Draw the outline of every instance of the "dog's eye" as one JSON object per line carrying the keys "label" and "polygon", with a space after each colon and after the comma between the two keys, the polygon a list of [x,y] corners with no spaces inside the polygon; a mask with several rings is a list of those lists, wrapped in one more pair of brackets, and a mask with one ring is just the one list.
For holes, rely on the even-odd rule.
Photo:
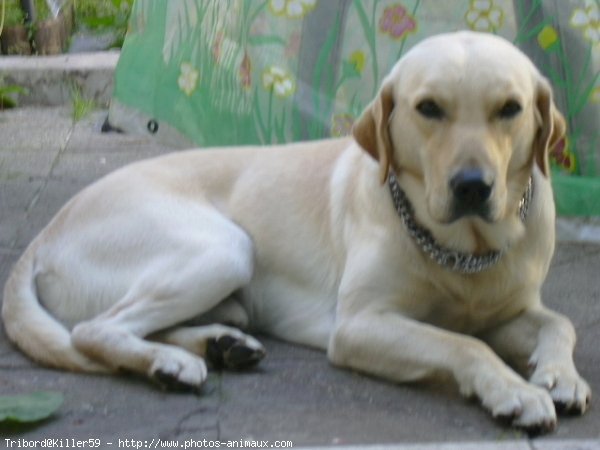
{"label": "dog's eye", "polygon": [[522,109],[521,105],[517,101],[513,100],[508,100],[502,107],[498,112],[498,117],[502,119],[510,119],[514,117],[520,113]]}
{"label": "dog's eye", "polygon": [[416,107],[417,111],[423,116],[429,119],[441,120],[445,117],[445,113],[443,109],[434,101],[430,99],[426,99],[418,103]]}

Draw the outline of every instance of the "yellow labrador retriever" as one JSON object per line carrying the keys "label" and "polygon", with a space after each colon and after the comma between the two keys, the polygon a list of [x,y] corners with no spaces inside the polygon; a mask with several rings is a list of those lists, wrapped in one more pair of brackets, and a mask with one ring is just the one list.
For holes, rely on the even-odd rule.
{"label": "yellow labrador retriever", "polygon": [[[70,370],[111,372],[126,368],[174,387],[198,388],[207,377],[206,360],[227,369],[254,365],[265,354],[261,344],[238,328],[256,330],[293,342],[325,349],[331,362],[401,383],[445,373],[453,376],[464,395],[477,397],[495,417],[509,418],[515,426],[546,432],[556,425],[556,408],[583,413],[591,400],[590,388],[579,375],[571,358],[576,338],[571,322],[541,305],[540,292],[554,249],[554,205],[549,181],[548,150],[564,133],[564,122],[554,106],[549,85],[525,56],[502,38],[465,31],[426,39],[407,53],[384,80],[379,95],[356,122],[352,138],[300,143],[282,147],[247,147],[228,150],[196,150],[181,152],[129,165],[96,182],[71,200],[29,246],[6,283],[2,313],[7,334],[24,352],[41,363]],[[502,361],[509,361],[527,380]]]}

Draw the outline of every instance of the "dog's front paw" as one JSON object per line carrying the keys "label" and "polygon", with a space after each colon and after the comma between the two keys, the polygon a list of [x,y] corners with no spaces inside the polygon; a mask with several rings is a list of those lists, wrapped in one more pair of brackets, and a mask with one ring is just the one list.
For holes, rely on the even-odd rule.
{"label": "dog's front paw", "polygon": [[502,388],[495,387],[482,398],[483,403],[492,413],[494,417],[515,427],[522,429],[530,434],[540,434],[549,432],[555,429],[557,422],[556,412],[551,398],[547,391],[536,386],[522,382],[517,383],[509,383]]}
{"label": "dog's front paw", "polygon": [[233,370],[239,370],[249,368],[254,366],[263,359],[266,353],[264,347],[257,341],[253,338],[242,333],[236,333],[236,335],[226,334],[219,337],[210,339],[207,344],[207,360],[216,368],[225,368]]}
{"label": "dog's front paw", "polygon": [[207,368],[205,362],[200,358],[185,351],[175,348],[171,349],[164,349],[158,352],[149,370],[149,377],[154,380],[162,387],[171,390],[178,390],[198,392],[202,386],[207,377]]}
{"label": "dog's front paw", "polygon": [[574,368],[569,369],[563,365],[552,365],[538,366],[535,370],[530,378],[530,382],[547,390],[550,394],[559,413],[574,414],[583,415],[589,407],[591,400],[591,390],[588,384],[577,372]]}

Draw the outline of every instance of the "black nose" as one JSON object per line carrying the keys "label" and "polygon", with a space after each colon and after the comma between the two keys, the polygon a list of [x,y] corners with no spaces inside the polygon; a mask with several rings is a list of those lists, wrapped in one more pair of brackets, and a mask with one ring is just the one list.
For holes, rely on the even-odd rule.
{"label": "black nose", "polygon": [[464,213],[481,213],[492,192],[493,183],[489,183],[484,180],[484,176],[481,170],[477,169],[464,169],[455,174],[450,181],[450,187],[453,193],[456,206]]}

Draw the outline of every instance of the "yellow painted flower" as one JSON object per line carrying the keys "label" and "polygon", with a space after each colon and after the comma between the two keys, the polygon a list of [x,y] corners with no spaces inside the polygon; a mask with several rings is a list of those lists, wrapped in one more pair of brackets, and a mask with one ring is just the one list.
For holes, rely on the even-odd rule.
{"label": "yellow painted flower", "polygon": [[353,65],[359,75],[363,70],[365,65],[366,57],[365,53],[363,51],[357,50],[352,53],[349,58],[349,62]]}
{"label": "yellow painted flower", "polygon": [[576,8],[572,14],[569,22],[572,27],[579,29],[583,32],[584,37],[594,45],[600,44],[600,14],[598,6],[598,3],[593,0],[585,0],[585,8]]}
{"label": "yellow painted flower", "polygon": [[546,50],[552,47],[557,43],[559,39],[558,34],[555,28],[549,25],[545,25],[542,29],[537,35],[537,39],[539,44],[542,49]]}
{"label": "yellow painted flower", "polygon": [[186,95],[191,96],[195,90],[197,86],[199,79],[199,74],[198,70],[193,67],[191,63],[187,62],[183,62],[180,67],[180,75],[178,79],[178,83],[179,87]]}
{"label": "yellow painted flower", "polygon": [[593,89],[590,95],[590,101],[593,103],[600,103],[600,85]]}
{"label": "yellow painted flower", "polygon": [[470,6],[465,15],[465,19],[470,28],[475,31],[492,32],[496,31],[503,26],[504,14],[502,9],[494,4],[494,0],[470,0]]}
{"label": "yellow painted flower", "polygon": [[274,15],[291,19],[297,19],[303,17],[315,8],[317,0],[269,0],[269,8]]}
{"label": "yellow painted flower", "polygon": [[263,72],[262,77],[263,87],[267,90],[272,90],[278,97],[287,97],[293,94],[296,88],[295,82],[292,75],[282,68],[274,66],[270,66]]}

